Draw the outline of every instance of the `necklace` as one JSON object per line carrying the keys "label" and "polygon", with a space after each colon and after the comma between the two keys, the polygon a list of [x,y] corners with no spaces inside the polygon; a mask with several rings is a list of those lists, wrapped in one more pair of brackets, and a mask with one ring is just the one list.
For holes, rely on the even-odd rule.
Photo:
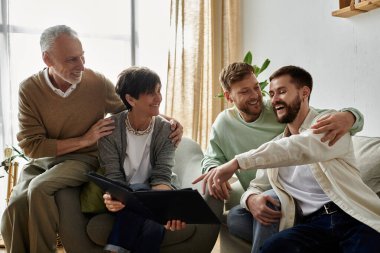
{"label": "necklace", "polygon": [[129,114],[128,112],[125,121],[126,127],[129,132],[133,134],[138,136],[145,135],[151,132],[152,128],[153,130],[154,116],[150,121],[149,126],[144,130],[136,130],[132,127],[130,122],[129,119]]}

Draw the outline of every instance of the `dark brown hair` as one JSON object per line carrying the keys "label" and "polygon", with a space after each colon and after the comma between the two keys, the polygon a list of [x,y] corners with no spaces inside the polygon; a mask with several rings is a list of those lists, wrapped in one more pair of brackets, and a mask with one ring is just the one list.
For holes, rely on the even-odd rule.
{"label": "dark brown hair", "polygon": [[252,66],[246,63],[240,62],[235,62],[225,67],[221,72],[219,78],[221,84],[224,90],[229,91],[231,90],[231,85],[236,82],[243,80],[249,75],[251,75],[255,72]]}
{"label": "dark brown hair", "polygon": [[269,78],[270,81],[285,75],[289,75],[291,78],[293,84],[295,84],[298,89],[304,87],[302,86],[306,86],[310,89],[310,93],[311,93],[313,86],[313,80],[311,74],[302,68],[300,67],[289,65],[290,66],[286,66],[282,67],[273,73]]}
{"label": "dark brown hair", "polygon": [[126,94],[132,96],[133,98],[138,99],[140,94],[154,93],[157,84],[161,84],[159,76],[153,71],[145,67],[130,67],[120,73],[118,81],[116,85],[115,90],[123,102],[126,106],[128,110],[132,108],[125,98]]}

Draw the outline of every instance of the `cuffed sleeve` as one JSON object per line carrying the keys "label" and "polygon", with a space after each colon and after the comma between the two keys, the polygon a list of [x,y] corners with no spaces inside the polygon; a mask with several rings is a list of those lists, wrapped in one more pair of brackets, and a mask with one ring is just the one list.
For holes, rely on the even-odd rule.
{"label": "cuffed sleeve", "polygon": [[344,108],[340,110],[343,112],[347,111],[352,113],[355,117],[356,120],[355,121],[354,125],[351,127],[350,132],[351,135],[354,135],[359,132],[362,131],[364,124],[364,117],[362,113],[357,109],[355,108],[351,108],[352,107],[348,108]]}
{"label": "cuffed sleeve", "polygon": [[257,169],[256,178],[251,181],[249,186],[247,190],[242,194],[240,202],[240,205],[244,208],[249,211],[248,207],[246,203],[249,196],[254,195],[260,194],[265,191],[271,189],[271,186],[268,178],[267,171],[268,170],[266,170],[262,169],[258,170]]}

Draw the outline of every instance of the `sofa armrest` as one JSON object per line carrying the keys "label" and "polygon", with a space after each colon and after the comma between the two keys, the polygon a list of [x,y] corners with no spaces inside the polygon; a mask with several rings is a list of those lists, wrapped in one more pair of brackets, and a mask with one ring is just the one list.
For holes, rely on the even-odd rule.
{"label": "sofa armrest", "polygon": [[195,185],[191,184],[193,180],[198,177],[202,174],[201,169],[201,162],[203,158],[203,153],[201,148],[198,143],[187,137],[183,137],[176,151],[175,158],[175,165],[173,171],[177,176],[178,183],[181,188],[186,188],[190,187],[200,190],[201,186],[199,183]]}
{"label": "sofa armrest", "polygon": [[378,137],[352,136],[353,143],[356,160],[357,165],[360,171],[361,176],[364,182],[375,192],[380,196],[380,138]]}
{"label": "sofa armrest", "polygon": [[[197,189],[201,194],[202,190],[202,184],[200,183],[193,185],[191,182],[202,174],[201,166],[201,162],[203,158],[203,153],[199,144],[190,138],[186,137],[183,137],[176,151],[175,158],[175,164],[173,171],[177,176],[178,183],[181,188],[189,188]],[[197,232],[194,235],[188,242],[179,244],[177,245],[176,252],[194,252],[194,250],[198,252],[210,252],[215,244],[220,229],[220,225],[214,224],[197,224],[196,227]],[[223,211],[223,202],[212,197],[207,192],[203,197],[208,205],[218,218],[221,220]],[[166,247],[163,247],[160,252],[166,252]]]}
{"label": "sofa armrest", "polygon": [[103,252],[103,248],[93,243],[88,236],[86,232],[87,224],[89,220],[81,211],[80,204],[80,187],[73,187],[71,188],[66,188],[58,191],[55,195],[57,205],[59,212],[59,233],[61,240],[66,252],[74,253],[91,252]]}

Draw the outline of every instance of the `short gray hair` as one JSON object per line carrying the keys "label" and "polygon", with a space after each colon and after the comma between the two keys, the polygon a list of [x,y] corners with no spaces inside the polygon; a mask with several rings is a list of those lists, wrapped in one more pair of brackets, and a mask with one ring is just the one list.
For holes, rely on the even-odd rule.
{"label": "short gray hair", "polygon": [[75,31],[71,28],[65,25],[58,25],[56,26],[50,27],[44,30],[42,34],[41,35],[40,40],[41,52],[45,52],[52,48],[53,45],[57,37],[58,37],[63,34],[65,34],[74,38],[78,38],[78,35],[76,31]]}

